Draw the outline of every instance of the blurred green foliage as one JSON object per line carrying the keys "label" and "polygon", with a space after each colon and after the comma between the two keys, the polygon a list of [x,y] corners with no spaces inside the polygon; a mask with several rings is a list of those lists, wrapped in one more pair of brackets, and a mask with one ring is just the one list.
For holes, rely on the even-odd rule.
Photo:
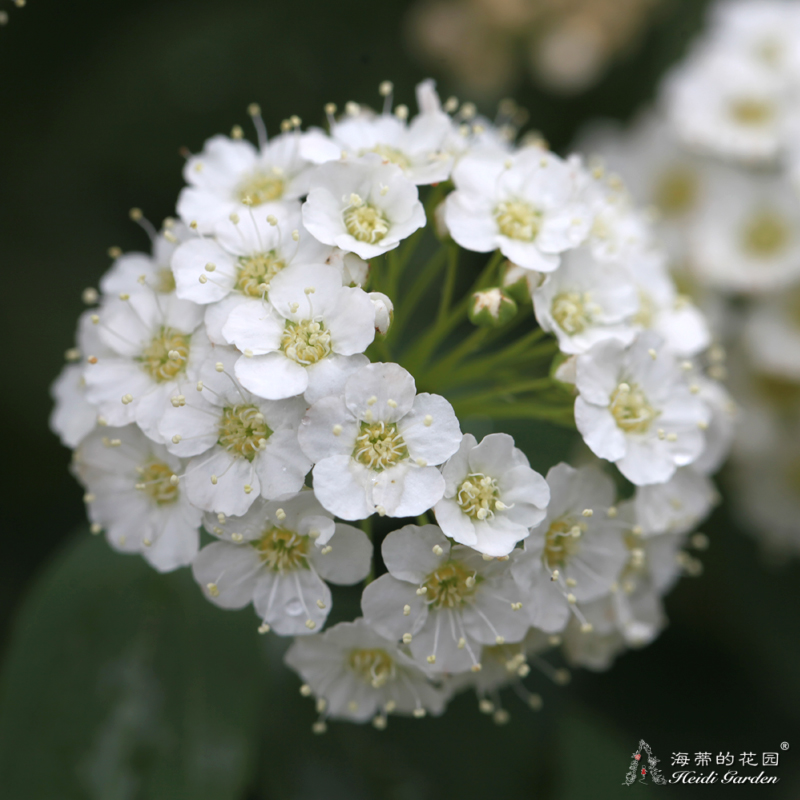
{"label": "blurred green foliage", "polygon": [[[512,723],[501,729],[476,712],[474,697],[461,696],[441,720],[393,720],[385,733],[341,723],[320,739],[309,733],[314,709],[296,693],[298,680],[280,664],[279,642],[257,637],[251,612],[225,613],[206,603],[186,572],[160,577],[138,559],[116,555],[100,540],[70,533],[83,517],[79,489],[68,475],[68,454],[47,429],[48,388],[72,339],[82,288],[95,284],[109,263],[106,248],[146,249],[146,237],[126,218],[130,206],[140,206],[155,222],[172,213],[182,183],[180,146],[198,150],[206,137],[247,121],[246,105],[258,100],[271,132],[291,113],[318,125],[324,102],[378,101],[377,84],[388,77],[397,84],[397,101],[413,104],[413,85],[425,75],[406,57],[402,33],[406,2],[335,4],[318,0],[272,3],[255,0],[113,3],[87,0],[79,5],[40,0],[16,11],[0,34],[0,258],[3,271],[0,317],[7,355],[2,407],[4,513],[0,627],[4,660],[0,682],[0,794],[5,800],[234,798],[238,800],[486,797],[586,800],[652,790],[620,786],[639,738],[646,738],[668,771],[672,751],[771,751],[787,740],[776,788],[701,786],[703,797],[800,796],[800,771],[792,751],[800,748],[800,572],[796,565],[777,571],[762,563],[754,546],[720,510],[706,528],[713,540],[702,579],[680,584],[667,601],[672,625],[652,647],[624,656],[608,674],[579,674],[568,689],[555,690],[532,678],[532,687],[545,695],[545,710],[535,715],[511,698]],[[523,86],[516,98],[556,148],[565,148],[582,123],[597,116],[627,117],[653,95],[658,78],[681,53],[701,20],[705,2],[674,0],[638,52],[585,95],[564,99]],[[541,426],[506,424],[542,472],[567,451],[570,435]],[[469,420],[468,427],[479,435],[491,431],[491,420]],[[342,594],[336,613],[356,608],[357,597]],[[665,798],[692,788],[656,787]]]}

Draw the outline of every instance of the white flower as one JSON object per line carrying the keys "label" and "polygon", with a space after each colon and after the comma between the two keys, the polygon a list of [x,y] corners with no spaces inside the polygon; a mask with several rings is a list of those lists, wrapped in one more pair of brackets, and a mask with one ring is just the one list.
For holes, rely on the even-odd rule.
{"label": "white flower", "polygon": [[591,226],[590,210],[579,199],[576,163],[563,161],[554,154],[532,146],[510,154],[499,151],[481,151],[465,156],[453,170],[453,180],[457,189],[447,197],[445,220],[451,236],[460,245],[469,250],[488,252],[499,248],[503,255],[520,267],[549,273],[558,267],[561,253],[577,246],[585,239]]}
{"label": "white flower", "polygon": [[305,158],[317,164],[338,160],[345,155],[359,157],[372,152],[401,168],[408,178],[416,184],[429,184],[447,180],[453,163],[453,156],[443,148],[452,126],[450,117],[438,107],[438,100],[432,107],[424,108],[426,97],[432,90],[432,82],[428,81],[417,87],[420,113],[409,123],[386,110],[379,116],[367,109],[358,108],[340,120],[331,122],[330,137],[320,130],[311,130],[303,136],[300,151]]}
{"label": "white flower", "polygon": [[237,517],[206,513],[205,528],[223,540],[204,547],[194,560],[192,566],[194,577],[210,600],[221,607],[231,609],[242,608],[252,603],[264,626],[268,626],[280,635],[303,635],[322,629],[332,604],[330,591],[325,582],[347,585],[359,582],[367,575],[371,566],[372,545],[363,532],[351,526],[334,522],[309,490],[294,494],[288,494],[268,502],[259,497],[244,515]]}
{"label": "white flower", "polygon": [[620,526],[616,521],[614,510],[615,489],[611,479],[594,466],[575,469],[564,463],[550,468],[547,477],[551,497],[546,516],[525,541],[523,551],[515,553],[512,573],[523,594],[523,607],[531,625],[549,633],[557,633],[564,629],[572,611],[582,622],[581,610],[575,604],[590,602],[611,592],[627,559]]}
{"label": "white flower", "polygon": [[705,447],[701,455],[692,464],[693,469],[706,475],[712,474],[718,471],[728,457],[736,433],[739,409],[724,386],[719,382],[700,375],[693,379],[692,388],[705,403],[711,412],[711,419],[705,431]]}
{"label": "white flower", "polygon": [[473,435],[465,434],[458,451],[441,468],[446,484],[444,497],[433,507],[436,518],[445,535],[482,553],[492,556],[505,556],[514,549],[515,544],[528,536],[528,528],[539,523],[544,516],[550,493],[546,481],[530,467],[528,460],[522,451],[515,447],[513,438],[505,433],[487,435],[479,445]]}
{"label": "white flower", "polygon": [[638,329],[652,330],[662,337],[667,348],[676,355],[684,357],[696,355],[707,348],[711,342],[711,334],[706,319],[702,313],[686,296],[678,294],[674,281],[664,267],[662,254],[658,251],[648,251],[628,260],[627,264],[639,295],[639,308],[633,320]]}
{"label": "white flower", "polygon": [[579,394],[575,403],[575,419],[577,427],[590,449],[601,458],[614,462],[624,476],[637,485],[666,482],[678,467],[690,464],[700,456],[704,447],[703,430],[712,417],[706,405],[691,392],[675,359],[662,345],[660,338],[651,332],[644,332],[628,348],[613,340],[599,343],[577,360],[577,387]]}
{"label": "white flower", "polygon": [[380,255],[398,246],[400,242],[425,224],[425,211],[419,200],[417,187],[405,176],[400,168],[375,156],[365,156],[360,159],[352,159],[324,164],[313,172],[308,197],[302,208],[303,222],[307,230],[320,241],[354,253],[365,259]]}
{"label": "white flower", "polygon": [[691,269],[698,280],[712,287],[726,291],[749,293],[779,290],[792,284],[800,278],[800,202],[788,180],[780,176],[739,172],[720,168],[709,174],[707,181],[707,201],[693,218],[689,233]]}
{"label": "white flower", "polygon": [[[375,632],[362,618],[352,622],[340,623],[320,635],[296,640],[285,655],[285,662],[299,673],[317,699],[317,705],[324,717],[364,722],[376,716],[376,724],[385,723],[386,715],[393,713],[423,717],[426,713],[439,714],[444,709],[445,695],[430,683],[428,676],[398,645]],[[324,725],[317,724],[315,730],[324,730]]]}
{"label": "white flower", "polygon": [[165,572],[189,564],[197,553],[199,542],[199,528],[202,512],[191,504],[180,482],[184,462],[146,437],[134,425],[122,428],[100,427],[82,441],[75,453],[75,471],[87,490],[86,499],[90,521],[103,529],[111,546],[122,552],[142,554],[158,571]]}
{"label": "white flower", "polygon": [[300,451],[297,441],[297,427],[307,405],[301,398],[273,402],[254,396],[239,385],[233,375],[233,365],[238,355],[232,348],[217,348],[199,371],[199,382],[186,390],[183,402],[169,408],[163,417],[159,429],[170,451],[185,457],[191,457],[184,482],[185,490],[194,504],[203,510],[242,515],[260,495],[269,499],[300,490],[311,464]]}
{"label": "white flower", "polygon": [[103,304],[95,314],[101,340],[109,350],[109,356],[97,356],[97,362],[88,364],[84,373],[87,400],[94,405],[111,426],[121,426],[135,422],[153,441],[161,441],[157,428],[163,414],[172,402],[189,391],[197,381],[197,373],[210,348],[208,337],[200,324],[202,317],[201,307],[170,294],[159,294],[147,287],[122,298],[113,299]]}
{"label": "white flower", "polygon": [[636,287],[626,269],[618,264],[597,261],[586,246],[565,254],[559,269],[547,276],[543,283],[532,293],[536,319],[544,330],[555,333],[561,351],[570,354],[585,352],[597,342],[612,338],[626,344],[632,342],[636,332],[632,319],[639,309],[639,299]]}
{"label": "white flower", "polygon": [[746,162],[762,162],[774,160],[779,155],[782,131],[785,124],[784,107],[788,99],[782,79],[775,74],[741,58],[734,52],[712,48],[698,53],[678,67],[668,79],[663,89],[671,123],[681,139],[691,148]]}
{"label": "white flower", "polygon": [[167,220],[164,228],[153,240],[152,255],[136,252],[125,253],[116,258],[113,264],[100,280],[100,288],[103,294],[109,296],[132,292],[145,285],[160,294],[169,294],[175,291],[175,280],[171,268],[171,260],[176,247],[182,242],[190,238],[191,232],[186,226],[173,220]]}
{"label": "white flower", "polygon": [[362,519],[376,512],[395,517],[416,516],[433,507],[443,496],[446,482],[436,467],[456,452],[462,439],[458,421],[449,403],[441,396],[424,393],[417,396],[414,378],[396,363],[374,363],[353,372],[346,382],[343,395],[326,397],[312,405],[302,422],[298,437],[303,451],[314,463],[314,492],[327,509],[343,519]]}
{"label": "white flower", "polygon": [[101,341],[97,325],[92,322],[93,311],[85,311],[79,320],[76,338],[77,347],[66,352],[68,362],[50,388],[55,405],[49,419],[50,426],[64,445],[73,448],[98,424],[98,410],[86,399],[85,365],[88,360],[108,356],[111,351]]}
{"label": "white flower", "polygon": [[201,232],[214,232],[216,226],[227,221],[231,214],[245,215],[249,206],[261,212],[279,202],[299,199],[307,190],[307,176],[308,164],[299,153],[300,133],[292,131],[275,137],[258,148],[245,140],[234,140],[218,135],[208,140],[200,154],[189,158],[184,168],[184,178],[189,185],[182,190],[178,199],[177,212],[186,224],[196,223]]}
{"label": "white flower", "polygon": [[453,546],[438,527],[408,525],[387,535],[382,544],[382,556],[389,572],[367,586],[362,597],[362,611],[367,622],[388,639],[409,641],[411,651],[418,662],[431,664],[437,671],[454,673],[480,669],[478,660],[482,645],[522,641],[530,625],[519,604],[519,592],[512,578],[509,560],[485,559],[480,553],[460,545]]}
{"label": "white flower", "polygon": [[267,293],[271,281],[277,274],[293,265],[325,262],[332,252],[332,248],[321,244],[308,234],[302,227],[299,203],[271,209],[269,215],[259,209],[219,224],[215,237],[197,237],[183,243],[175,252],[172,258],[177,296],[204,305],[220,302],[233,293],[244,299],[262,299]]}
{"label": "white flower", "polygon": [[634,497],[634,502],[636,517],[644,535],[650,536],[656,534],[669,533],[680,534],[690,532],[705,519],[719,500],[719,496],[711,480],[691,466],[678,469],[670,480],[661,484],[637,487]]}
{"label": "white flower", "polygon": [[223,330],[223,336],[245,353],[236,364],[236,376],[245,388],[259,396],[271,399],[280,399],[304,394],[308,403],[341,390],[348,375],[368,361],[362,354],[375,336],[375,311],[368,295],[360,288],[343,287],[341,275],[336,268],[326,265],[308,265],[277,274],[270,284],[269,303],[246,303],[232,310]]}
{"label": "white flower", "polygon": [[796,290],[791,293],[786,293],[760,301],[751,308],[746,321],[744,331],[744,340],[752,362],[757,365],[759,371],[794,382],[800,382],[800,291]]}
{"label": "white flower", "polygon": [[579,139],[578,146],[579,151],[600,154],[600,173],[611,170],[606,181],[622,178],[632,197],[645,207],[653,207],[658,213],[657,222],[658,234],[673,263],[681,265],[686,248],[686,224],[704,199],[706,166],[702,160],[681,147],[670,124],[657,111],[647,110],[636,118],[630,127],[623,131],[614,123],[592,123]]}

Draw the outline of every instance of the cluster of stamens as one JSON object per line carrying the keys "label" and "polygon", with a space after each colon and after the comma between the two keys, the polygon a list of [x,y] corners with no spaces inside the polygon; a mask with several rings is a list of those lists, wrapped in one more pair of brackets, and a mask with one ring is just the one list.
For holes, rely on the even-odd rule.
{"label": "cluster of stamens", "polygon": [[409,453],[404,441],[397,429],[396,423],[388,423],[379,421],[370,423],[366,422],[361,422],[359,434],[356,438],[353,458],[375,471],[381,471],[398,463],[408,457]]}
{"label": "cluster of stamens", "polygon": [[167,464],[154,460],[137,469],[140,479],[136,486],[158,505],[170,504],[178,499],[178,483],[174,478],[174,472]]}
{"label": "cluster of stamens", "polygon": [[435,608],[452,608],[463,605],[474,593],[480,577],[458,561],[449,561],[428,576],[419,591],[424,595],[427,603]]}
{"label": "cluster of stamens", "polygon": [[321,321],[308,319],[297,322],[287,320],[281,339],[281,349],[287,357],[301,365],[308,366],[316,363],[332,353],[331,342],[331,335]]}
{"label": "cluster of stamens", "polygon": [[499,492],[496,479],[481,473],[472,473],[459,485],[456,497],[456,501],[464,513],[474,519],[483,520],[493,517],[496,510],[502,510],[506,508],[499,497]]}
{"label": "cluster of stamens", "polygon": [[255,405],[240,404],[232,407],[225,408],[220,422],[218,444],[230,452],[252,461],[259,450],[262,449],[272,432],[266,423],[264,416]]}
{"label": "cluster of stamens", "polygon": [[789,241],[790,233],[788,225],[780,214],[770,209],[762,209],[747,222],[743,232],[743,244],[746,251],[756,257],[769,257],[777,255],[785,249]]}
{"label": "cluster of stamens", "polygon": [[352,670],[375,689],[379,688],[395,678],[396,673],[393,659],[382,649],[366,649],[354,650],[350,653],[349,664]]}
{"label": "cluster of stamens", "polygon": [[741,97],[733,100],[729,103],[729,113],[734,120],[739,123],[750,126],[760,126],[768,123],[773,120],[776,112],[774,105],[765,99],[752,97]]}
{"label": "cluster of stamens", "polygon": [[587,527],[585,523],[576,523],[568,518],[561,518],[553,522],[547,532],[543,554],[543,561],[550,571],[562,568],[575,553],[579,546],[580,539]]}
{"label": "cluster of stamens", "polygon": [[256,549],[262,562],[273,571],[281,573],[308,568],[307,556],[309,545],[309,537],[300,535],[295,532],[273,527],[266,530],[259,540],[255,541],[253,545]]}
{"label": "cluster of stamens", "polygon": [[349,234],[359,241],[374,244],[382,240],[390,229],[389,221],[382,211],[371,204],[364,201],[356,195],[351,195],[350,203],[343,213],[344,223]]}
{"label": "cluster of stamens", "polygon": [[189,352],[190,337],[168,327],[162,327],[145,348],[139,357],[139,361],[146,372],[157,382],[166,382],[174,379],[185,370]]}
{"label": "cluster of stamens", "polygon": [[592,322],[594,308],[590,301],[590,294],[572,291],[558,293],[553,299],[551,310],[552,315],[557,324],[569,335],[580,333]]}
{"label": "cluster of stamens", "polygon": [[257,170],[250,174],[238,187],[237,194],[241,202],[253,206],[257,206],[266,203],[280,200],[284,193],[285,183],[281,171],[274,168],[271,172]]}
{"label": "cluster of stamens", "polygon": [[627,433],[641,434],[647,432],[652,422],[660,414],[650,404],[643,391],[635,384],[620,383],[612,393],[609,407],[618,427]]}
{"label": "cluster of stamens", "polygon": [[495,219],[501,233],[511,239],[528,242],[535,241],[541,226],[542,213],[524,201],[507,201],[499,203],[494,212]]}
{"label": "cluster of stamens", "polygon": [[264,286],[269,284],[272,278],[285,267],[285,262],[278,258],[274,250],[268,252],[240,257],[238,261],[238,268],[235,289],[250,297],[261,297],[264,292]]}

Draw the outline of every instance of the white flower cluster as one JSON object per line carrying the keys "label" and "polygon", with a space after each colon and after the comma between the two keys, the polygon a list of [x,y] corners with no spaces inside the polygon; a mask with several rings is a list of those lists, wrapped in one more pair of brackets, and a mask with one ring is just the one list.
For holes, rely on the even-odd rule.
{"label": "white flower cluster", "polygon": [[629,132],[605,126],[586,135],[581,146],[600,153],[605,163],[623,177],[638,201],[653,205],[659,213],[658,229],[679,282],[713,320],[720,339],[709,351],[712,375],[723,376],[729,368],[733,391],[749,422],[738,429],[731,475],[742,515],[771,548],[800,553],[800,462],[796,451],[800,423],[800,169],[800,117],[796,101],[800,88],[800,3],[796,0],[736,0],[713,5],[706,29],[687,56],[664,80],[657,108],[645,112]]}
{"label": "white flower cluster", "polygon": [[[385,724],[387,713],[440,713],[450,694],[471,684],[498,721],[505,719],[496,691],[528,674],[530,661],[553,673],[541,651],[562,644],[570,662],[602,669],[623,647],[651,642],[665,622],[660,599],[681,571],[697,572],[699,563],[682,549],[716,497],[708,476],[724,458],[729,436],[723,391],[694,360],[710,342],[703,315],[674,289],[646,217],[631,204],[623,187],[574,157],[564,160],[536,141],[517,145],[467,105],[443,104],[428,81],[418,87],[419,114],[410,121],[406,107],[392,108],[390,85],[382,114],[349,103],[340,119],[330,107],[328,130],[302,130],[296,118],[268,140],[258,108],[251,108],[260,142],[216,136],[187,162],[177,215],[153,239],[153,255],[117,254],[79,325],[78,342],[54,388],[53,428],[75,452],[74,472],[84,486],[91,526],[120,551],[139,553],[161,572],[189,565],[206,598],[225,609],[254,605],[262,631],[297,637],[285,657],[318,701],[321,731],[327,716]],[[395,292],[413,276],[400,275],[424,235],[436,251],[414,280],[424,282],[448,263],[438,316],[418,340],[416,362],[430,387],[460,385],[455,402],[484,414],[573,421],[597,459],[579,470],[560,463],[542,478],[508,434],[463,435],[454,407],[441,395],[418,391],[415,376],[392,358]],[[333,602],[329,585],[364,581],[361,619],[323,630]],[[492,253],[475,287],[451,305],[459,252]],[[372,517],[404,520],[380,545],[387,572],[373,580]],[[515,340],[502,325],[525,302],[540,326]],[[481,326],[445,356],[437,355],[450,332],[470,322]],[[623,501],[598,460],[613,463],[634,487]],[[469,346],[490,333],[499,344],[482,356]],[[510,374],[528,378],[537,362],[543,374],[519,384]],[[418,187],[429,184],[427,210]],[[201,547],[201,527],[213,541]]]}

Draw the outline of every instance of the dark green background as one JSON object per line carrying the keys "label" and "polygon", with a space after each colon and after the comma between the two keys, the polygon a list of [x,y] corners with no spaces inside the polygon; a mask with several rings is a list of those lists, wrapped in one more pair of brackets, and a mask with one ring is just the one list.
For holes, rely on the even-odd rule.
{"label": "dark green background", "polygon": [[[81,491],[67,474],[68,454],[48,430],[49,384],[58,372],[82,307],[79,294],[108,268],[107,248],[145,249],[145,236],[126,218],[130,206],[140,206],[155,222],[172,213],[181,182],[181,145],[197,151],[206,137],[247,121],[246,105],[258,100],[271,132],[290,113],[319,124],[324,102],[377,101],[377,83],[389,77],[397,85],[397,101],[413,104],[413,85],[425,75],[403,51],[403,2],[337,4],[332,2],[120,2],[35,0],[0,30],[0,264],[4,362],[2,390],[3,508],[0,643],[4,664],[0,689],[0,797],[12,800],[211,798],[505,798],[610,798],[632,793],[793,798],[800,795],[800,641],[800,572],[795,565],[777,570],[763,564],[754,545],[721,509],[706,527],[713,540],[702,579],[682,582],[667,601],[672,625],[651,648],[626,655],[605,675],[579,674],[569,688],[555,690],[532,677],[528,684],[545,694],[545,711],[535,715],[509,697],[512,722],[502,730],[477,713],[473,696],[460,697],[442,720],[392,721],[386,733],[339,723],[321,740],[310,735],[311,704],[297,696],[297,679],[279,664],[278,645],[256,637],[250,611],[226,615],[203,600],[187,572],[160,578],[140,560],[116,555],[82,529]],[[516,97],[556,148],[564,148],[583,122],[597,116],[627,117],[653,94],[657,80],[699,27],[704,3],[674,0],[634,57],[614,68],[598,87],[577,98],[556,98],[522,83]],[[631,752],[643,736],[669,772],[672,751],[771,751],[787,740],[778,787],[621,787]],[[541,470],[560,456],[564,440],[539,428],[509,426]],[[358,596],[344,592],[337,610],[353,609]],[[457,89],[435,74],[444,96]]]}

